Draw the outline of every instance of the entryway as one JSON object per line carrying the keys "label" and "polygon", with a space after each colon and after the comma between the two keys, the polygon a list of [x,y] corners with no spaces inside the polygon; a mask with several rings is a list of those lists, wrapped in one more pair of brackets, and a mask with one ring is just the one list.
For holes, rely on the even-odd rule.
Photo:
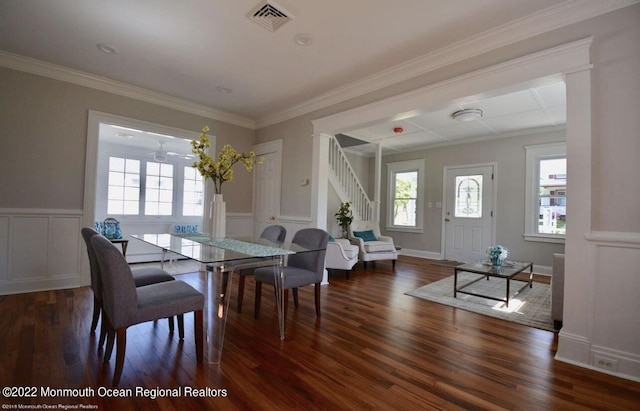
{"label": "entryway", "polygon": [[480,165],[444,167],[444,194],[445,202],[443,208],[444,219],[443,224],[444,259],[451,260],[469,262],[481,260],[486,258],[485,250],[493,243],[494,235],[494,177],[495,166],[491,164]]}

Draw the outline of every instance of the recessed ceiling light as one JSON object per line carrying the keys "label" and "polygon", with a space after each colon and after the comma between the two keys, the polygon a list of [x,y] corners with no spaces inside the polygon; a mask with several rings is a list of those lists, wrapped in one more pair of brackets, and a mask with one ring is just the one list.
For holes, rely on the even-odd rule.
{"label": "recessed ceiling light", "polygon": [[232,90],[228,88],[220,86],[216,87],[216,89],[217,91],[223,94],[231,94],[232,92]]}
{"label": "recessed ceiling light", "polygon": [[294,36],[294,39],[295,43],[301,46],[306,46],[312,43],[312,39],[313,40],[311,35],[307,33],[299,33]]}
{"label": "recessed ceiling light", "polygon": [[136,129],[122,126],[114,125],[111,126],[114,128],[121,129],[127,131],[129,131],[137,133],[141,133],[144,131]]}
{"label": "recessed ceiling light", "polygon": [[128,140],[134,137],[133,136],[133,135],[127,133],[123,133],[119,132],[117,134],[116,132],[116,137],[118,137],[123,138]]}
{"label": "recessed ceiling light", "polygon": [[103,43],[99,43],[98,45],[97,43],[97,48],[101,51],[107,54],[117,54],[118,52],[118,50],[113,47]]}
{"label": "recessed ceiling light", "polygon": [[471,108],[467,109],[463,109],[457,111],[452,114],[453,119],[463,122],[473,121],[482,118],[484,112],[480,109]]}

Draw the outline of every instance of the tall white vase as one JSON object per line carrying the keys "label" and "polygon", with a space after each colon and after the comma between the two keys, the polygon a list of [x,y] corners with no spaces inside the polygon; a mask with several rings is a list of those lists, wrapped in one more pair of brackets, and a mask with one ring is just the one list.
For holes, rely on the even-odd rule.
{"label": "tall white vase", "polygon": [[211,222],[209,233],[212,238],[221,238],[225,237],[226,233],[226,205],[223,199],[223,194],[214,194],[213,199],[210,210]]}

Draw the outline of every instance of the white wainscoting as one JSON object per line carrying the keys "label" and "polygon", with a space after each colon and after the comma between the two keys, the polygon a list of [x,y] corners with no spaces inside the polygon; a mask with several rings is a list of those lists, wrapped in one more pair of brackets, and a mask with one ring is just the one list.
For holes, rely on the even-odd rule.
{"label": "white wainscoting", "polygon": [[[89,266],[85,247],[80,232],[82,226],[83,210],[45,209],[0,209],[0,295],[12,294],[86,286],[90,284]],[[253,215],[249,213],[227,213],[227,235],[232,236],[251,236],[253,232]],[[157,248],[131,238],[127,250],[127,259],[130,263],[146,261],[158,261],[162,255]],[[158,233],[169,232],[172,228],[172,224],[162,223],[139,223],[129,222],[121,225],[124,239],[135,233]],[[312,222],[311,218],[291,217],[282,217],[276,222],[287,228],[287,241],[291,240],[293,236],[299,229],[311,226]]]}
{"label": "white wainscoting", "polygon": [[[580,293],[588,302],[589,309],[583,315],[589,325],[585,336],[561,330],[558,338],[564,343],[556,355],[557,359],[640,382],[640,298],[640,233],[606,232],[591,232],[586,237],[591,250],[589,254],[591,272],[581,274],[582,281],[577,285],[585,287]],[[612,365],[608,368],[601,363]]]}
{"label": "white wainscoting", "polygon": [[83,247],[80,232],[82,225],[82,210],[36,209],[0,209],[0,294],[5,295],[44,290],[70,288],[87,285],[88,273],[84,276],[82,257]]}

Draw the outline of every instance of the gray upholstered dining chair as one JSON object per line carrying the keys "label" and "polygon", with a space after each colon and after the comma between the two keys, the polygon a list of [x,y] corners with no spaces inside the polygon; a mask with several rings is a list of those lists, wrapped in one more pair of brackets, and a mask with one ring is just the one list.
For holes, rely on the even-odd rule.
{"label": "gray upholstered dining chair", "polygon": [[[88,227],[81,228],[81,234],[84,240],[86,246],[90,264],[91,282],[91,286],[94,297],[94,304],[91,328],[91,332],[95,332],[102,310],[102,284],[100,271],[93,246],[91,242],[91,238],[100,234],[96,231]],[[174,277],[162,269],[154,267],[146,267],[144,268],[132,269],[132,275],[136,286],[138,287],[156,283],[175,280]],[[104,320],[101,325],[100,338],[99,337],[98,347],[102,347],[104,343],[106,335],[106,329]],[[168,318],[170,331],[173,332],[174,328],[173,317]]]}
{"label": "gray upholstered dining chair", "polygon": [[[316,249],[321,251],[303,252],[288,256],[287,266],[283,267],[284,273],[283,281],[284,299],[283,315],[287,316],[286,311],[289,289],[293,289],[294,303],[298,308],[298,287],[315,284],[315,301],[316,315],[320,317],[320,292],[324,269],[325,256],[329,235],[326,231],[316,228],[307,228],[298,231],[294,236],[292,243],[311,249]],[[274,284],[274,267],[261,267],[254,270],[254,277],[256,281],[255,302],[255,318],[259,318],[262,287],[262,283]]]}
{"label": "gray upholstered dining chair", "polygon": [[102,279],[103,295],[103,320],[108,324],[108,339],[103,362],[109,362],[114,338],[116,338],[116,362],[112,384],[117,387],[122,373],[126,348],[126,333],[129,326],[166,317],[178,316],[179,339],[184,339],[184,313],[194,312],[194,325],[197,362],[201,364],[203,357],[203,319],[204,295],[183,281],[169,281],[136,287],[130,267],[122,254],[109,240],[102,236],[92,236],[91,241],[94,248]]}
{"label": "gray upholstered dining chair", "polygon": [[[286,228],[279,225],[272,225],[266,227],[261,233],[260,237],[274,243],[283,243],[286,237]],[[255,268],[243,268],[233,271],[239,275],[237,307],[238,314],[242,312],[244,290],[246,277],[254,273]],[[248,260],[242,260],[238,263],[246,264],[244,263],[250,263],[253,259]],[[255,259],[256,261],[260,261],[262,259]]]}

